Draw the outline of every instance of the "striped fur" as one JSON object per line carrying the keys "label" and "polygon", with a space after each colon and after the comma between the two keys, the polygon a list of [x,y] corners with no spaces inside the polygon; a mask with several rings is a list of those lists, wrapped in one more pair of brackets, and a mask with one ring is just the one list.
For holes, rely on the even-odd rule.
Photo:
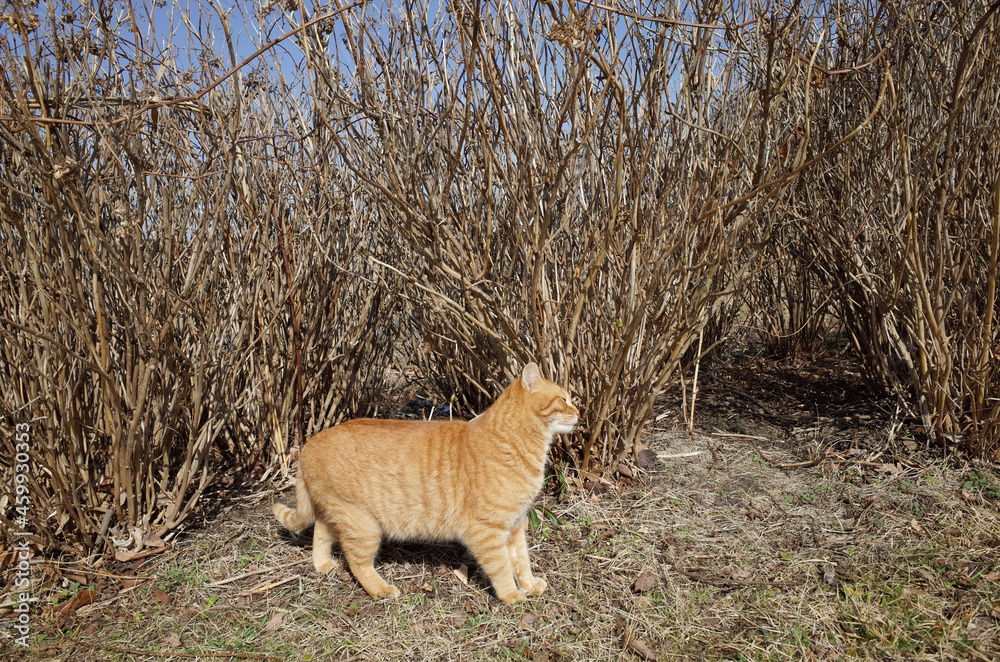
{"label": "striped fur", "polygon": [[541,378],[537,365],[531,362],[488,410],[472,421],[408,421],[355,419],[316,434],[303,447],[297,480],[295,509],[276,503],[273,510],[282,526],[297,532],[314,523],[313,560],[316,570],[324,574],[340,567],[331,555],[331,546],[338,541],[354,576],[372,597],[398,596],[400,591],[386,583],[376,572],[372,563],[382,539],[441,541],[460,541],[467,546],[491,580],[498,597],[508,604],[545,590],[545,581],[531,573],[525,531],[528,508],[542,486],[546,459],[554,434],[570,432],[578,421],[578,411],[564,389]]}

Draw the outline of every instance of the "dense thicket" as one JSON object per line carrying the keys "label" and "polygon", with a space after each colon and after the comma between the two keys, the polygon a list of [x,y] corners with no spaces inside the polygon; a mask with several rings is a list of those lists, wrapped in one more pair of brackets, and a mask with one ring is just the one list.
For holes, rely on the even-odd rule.
{"label": "dense thicket", "polygon": [[[208,2],[182,21],[183,7],[149,8],[156,20],[186,27],[167,38],[151,38],[145,9],[12,4],[0,29],[0,266],[0,473],[8,486],[16,479],[15,425],[30,424],[31,469],[26,523],[12,520],[13,497],[4,497],[2,527],[31,530],[39,544],[73,551],[115,549],[125,556],[185,521],[205,489],[232,481],[287,473],[291,445],[346,416],[370,413],[392,376],[415,370],[462,416],[481,410],[528,359],[578,395],[584,406],[582,430],[555,449],[575,469],[608,470],[632,452],[655,398],[677,378],[684,358],[719,345],[736,329],[752,328],[778,351],[813,346],[833,328],[846,329],[872,383],[915,407],[933,438],[984,458],[1000,452],[1000,337],[995,320],[1000,223],[1000,10],[989,2],[639,3],[626,9],[585,3],[453,0],[446,4],[316,6],[261,3],[222,16]],[[257,24],[278,37],[257,36],[252,58],[233,33]]]}

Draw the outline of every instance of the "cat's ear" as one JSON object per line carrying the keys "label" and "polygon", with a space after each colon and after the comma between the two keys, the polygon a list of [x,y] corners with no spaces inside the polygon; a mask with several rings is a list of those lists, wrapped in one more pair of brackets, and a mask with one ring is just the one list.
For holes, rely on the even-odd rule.
{"label": "cat's ear", "polygon": [[525,390],[532,392],[538,390],[539,383],[542,379],[538,366],[533,361],[524,366],[521,376],[521,383]]}

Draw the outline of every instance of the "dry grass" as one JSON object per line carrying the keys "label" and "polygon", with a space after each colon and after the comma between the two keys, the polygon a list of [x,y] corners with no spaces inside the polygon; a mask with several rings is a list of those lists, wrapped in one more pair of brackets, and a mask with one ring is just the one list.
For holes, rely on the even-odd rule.
{"label": "dry grass", "polygon": [[[486,578],[472,571],[466,586],[454,570],[472,561],[460,546],[388,545],[381,554],[380,569],[405,595],[397,601],[373,602],[348,574],[321,579],[310,572],[307,538],[295,539],[280,531],[269,512],[273,500],[288,501],[290,493],[271,491],[233,497],[225,511],[189,533],[164,554],[131,564],[106,563],[101,569],[46,565],[50,597],[73,587],[68,574],[90,572],[98,601],[71,616],[58,614],[71,595],[43,612],[45,638],[35,644],[29,658],[85,656],[91,659],[172,659],[172,653],[265,655],[280,659],[640,660],[636,639],[660,659],[996,659],[1000,652],[1000,515],[1000,473],[985,464],[972,470],[916,453],[901,461],[896,455],[913,444],[904,423],[878,412],[884,402],[866,397],[857,375],[846,375],[841,363],[797,366],[756,363],[719,375],[705,388],[702,426],[713,434],[675,432],[674,402],[645,439],[661,460],[601,495],[582,492],[546,496],[539,505],[559,518],[558,527],[545,517],[531,535],[535,563],[552,587],[544,596],[511,608],[491,597]],[[763,414],[739,409],[741,369],[761,380]],[[815,389],[781,389],[781,380],[820,381]],[[120,576],[149,576],[151,580],[133,590],[124,589]],[[633,588],[641,573],[652,573],[656,584],[641,593]],[[6,636],[0,643],[4,656],[19,655]],[[157,654],[131,654],[111,649],[154,650]],[[810,467],[780,467],[824,458]]]}

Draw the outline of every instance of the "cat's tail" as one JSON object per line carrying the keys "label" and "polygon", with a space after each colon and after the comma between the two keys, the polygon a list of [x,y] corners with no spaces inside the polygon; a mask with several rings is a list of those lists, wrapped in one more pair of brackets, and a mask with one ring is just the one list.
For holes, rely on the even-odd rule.
{"label": "cat's tail", "polygon": [[300,469],[296,481],[296,508],[292,509],[282,504],[274,504],[273,511],[280,524],[290,531],[297,533],[314,523],[316,518],[306,486]]}

